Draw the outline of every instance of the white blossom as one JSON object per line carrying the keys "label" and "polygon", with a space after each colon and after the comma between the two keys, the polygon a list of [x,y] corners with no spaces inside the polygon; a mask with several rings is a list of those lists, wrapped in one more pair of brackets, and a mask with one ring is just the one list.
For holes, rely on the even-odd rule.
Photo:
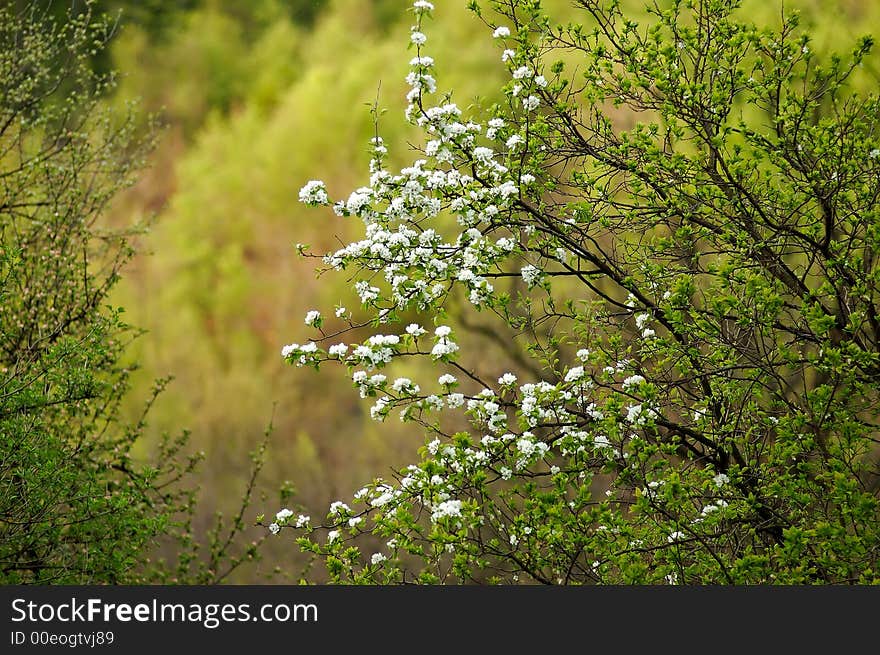
{"label": "white blossom", "polygon": [[570,369],[566,374],[564,380],[566,382],[574,382],[579,380],[583,378],[585,374],[584,368],[582,366],[578,366]]}
{"label": "white blossom", "polygon": [[531,111],[537,108],[540,104],[540,100],[537,96],[533,95],[529,95],[528,97],[522,99],[522,103],[525,110]]}
{"label": "white blossom", "polygon": [[448,517],[461,517],[461,513],[463,505],[460,500],[448,500],[441,502],[433,508],[431,516],[432,521],[437,521],[440,519]]}
{"label": "white blossom", "polygon": [[528,288],[532,288],[541,283],[543,279],[544,275],[542,271],[533,265],[526,265],[521,270],[521,275]]}
{"label": "white blossom", "polygon": [[451,393],[446,396],[447,405],[450,409],[454,409],[460,407],[464,404],[465,398],[463,394],[459,393]]}
{"label": "white blossom", "polygon": [[493,34],[493,38],[500,38],[509,37],[511,33],[509,28],[505,26],[499,26],[494,30]]}
{"label": "white blossom", "polygon": [[646,424],[649,419],[656,418],[657,414],[653,409],[645,407],[641,404],[637,404],[628,406],[626,420],[631,424],[638,426],[642,426]]}
{"label": "white blossom", "polygon": [[371,499],[370,504],[374,507],[380,507],[392,501],[396,495],[393,489],[388,486],[381,486],[382,493]]}
{"label": "white blossom", "polygon": [[405,392],[415,394],[419,392],[419,385],[414,384],[409,378],[401,377],[396,379],[392,384],[392,389],[396,392],[400,393]]}
{"label": "white blossom", "polygon": [[370,285],[365,281],[358,281],[355,285],[355,289],[363,303],[367,303],[378,298],[380,290],[376,287]]}
{"label": "white blossom", "polygon": [[501,376],[498,380],[498,384],[502,386],[512,386],[517,381],[517,377],[513,374],[508,372]]}
{"label": "white blossom", "polygon": [[323,182],[318,180],[311,180],[304,185],[299,192],[299,198],[300,202],[310,205],[325,205],[329,203],[329,199]]}
{"label": "white blossom", "polygon": [[435,360],[452,354],[459,350],[459,346],[454,342],[446,341],[444,340],[434,345],[431,352],[431,355]]}
{"label": "white blossom", "polygon": [[645,378],[640,375],[633,375],[624,379],[622,386],[625,390],[639,385],[645,382]]}
{"label": "white blossom", "polygon": [[372,419],[378,421],[383,421],[387,413],[387,407],[391,401],[386,395],[377,399],[373,406],[370,409],[370,414]]}

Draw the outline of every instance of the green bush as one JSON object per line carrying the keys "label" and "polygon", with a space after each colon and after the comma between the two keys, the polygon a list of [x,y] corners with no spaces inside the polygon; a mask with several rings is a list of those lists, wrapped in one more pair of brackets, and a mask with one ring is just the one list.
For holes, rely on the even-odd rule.
{"label": "green bush", "polygon": [[[138,460],[132,453],[145,428],[145,415],[129,424],[120,418],[121,403],[127,391],[131,366],[125,364],[124,350],[138,332],[121,321],[121,310],[106,305],[107,297],[131,251],[129,242],[134,230],[112,231],[101,222],[104,211],[116,194],[130,184],[150,141],[134,137],[134,117],[102,111],[101,101],[114,79],[93,72],[90,59],[106,46],[111,24],[94,16],[90,6],[61,22],[52,21],[34,4],[21,9],[0,8],[0,348],[0,583],[114,583],[163,580],[211,582],[222,578],[230,567],[256,556],[256,545],[232,557],[234,536],[241,530],[241,516],[230,525],[219,524],[201,560],[202,548],[190,532],[195,491],[182,483],[199,458],[185,455],[186,435],[163,441],[150,465]],[[171,563],[146,563],[160,536],[175,539],[180,547]]]}

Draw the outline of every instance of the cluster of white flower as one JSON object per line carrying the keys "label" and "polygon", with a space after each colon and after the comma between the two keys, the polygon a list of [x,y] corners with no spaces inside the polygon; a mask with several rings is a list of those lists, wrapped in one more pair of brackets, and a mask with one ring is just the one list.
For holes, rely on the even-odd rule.
{"label": "cluster of white flower", "polygon": [[299,201],[312,206],[325,205],[329,203],[329,198],[324,183],[318,180],[313,180],[306,183],[299,192]]}
{"label": "cluster of white flower", "polygon": [[[287,524],[290,517],[294,514],[291,510],[285,508],[280,510],[276,513],[275,520],[268,526],[271,533],[277,535],[280,531],[281,527]],[[298,520],[296,527],[301,527]]]}
{"label": "cluster of white flower", "polygon": [[564,382],[576,382],[584,378],[585,371],[583,366],[577,366],[569,369],[566,374],[564,378]]}
{"label": "cluster of white flower", "polygon": [[521,469],[534,461],[543,457],[549,450],[549,446],[545,443],[536,439],[531,432],[525,431],[516,442],[516,446],[518,457],[516,464],[517,468]]}
{"label": "cluster of white flower", "polygon": [[656,498],[659,490],[667,483],[663,480],[653,480],[648,482],[645,488],[641,490],[641,493],[649,498]]}
{"label": "cluster of white flower", "polygon": [[456,518],[462,516],[463,503],[459,500],[446,500],[439,503],[432,509],[431,520],[435,522],[448,517]]}
{"label": "cluster of white flower", "polygon": [[303,345],[296,343],[289,344],[283,347],[281,353],[282,357],[287,360],[294,363],[298,366],[305,366],[318,362],[320,357],[320,352],[316,343],[310,342]]}
{"label": "cluster of white flower", "polygon": [[459,345],[450,338],[451,330],[448,326],[440,326],[435,330],[436,342],[432,349],[431,354],[432,358],[437,359],[442,359],[446,360],[459,350]]}
{"label": "cluster of white flower", "polygon": [[390,410],[391,399],[387,396],[383,396],[377,400],[370,409],[370,418],[376,421],[384,421]]}
{"label": "cluster of white flower", "polygon": [[521,275],[528,288],[532,288],[542,283],[545,273],[533,265],[529,264],[521,268]]}
{"label": "cluster of white flower", "polygon": [[[428,40],[422,29],[422,16],[434,9],[430,2],[417,2],[412,6],[418,19],[409,36],[418,53],[410,61],[406,117],[425,133],[424,156],[395,174],[385,167],[387,149],[379,137],[374,138],[369,182],[332,206],[337,215],[358,217],[363,223],[363,237],[326,256],[324,262],[337,269],[356,269],[354,288],[362,303],[376,312],[380,323],[407,310],[435,310],[452,289],[464,290],[473,305],[499,308],[490,279],[500,271],[505,276],[519,274],[527,288],[548,287],[554,261],[569,267],[577,265],[576,242],[550,239],[536,244],[541,234],[511,225],[525,206],[520,190],[533,191],[541,169],[522,167],[537,138],[529,126],[548,91],[539,64],[529,60],[525,51],[505,50],[502,56],[511,74],[510,116],[481,122],[468,119],[448,96],[434,106],[427,97],[438,90],[433,58],[423,52]],[[466,369],[456,360],[460,347],[450,326],[438,325],[431,336],[420,324],[410,323],[400,335],[377,334],[360,343],[330,345],[325,355],[351,367],[351,379],[363,398],[375,398],[369,415],[383,421],[393,408],[402,408],[401,418],[413,417],[427,425],[436,419],[427,412],[462,411],[472,427],[472,439],[435,439],[428,443],[424,465],[410,467],[396,484],[377,482],[355,494],[355,500],[366,505],[365,511],[390,517],[403,502],[418,503],[440,530],[449,518],[456,529],[469,520],[461,494],[461,476],[479,472],[487,480],[508,480],[526,470],[538,476],[584,476],[584,461],[626,467],[632,444],[645,435],[642,429],[660,416],[649,398],[634,399],[620,411],[619,403],[603,404],[616,385],[630,393],[648,393],[641,354],[661,343],[651,326],[657,311],[630,294],[626,301],[641,339],[611,356],[602,347],[578,349],[572,362],[563,361],[551,381],[520,382],[512,371],[499,375],[496,389],[471,390],[470,383],[480,379],[468,371],[461,385],[453,373],[440,374],[436,393],[425,392],[409,377],[388,378],[374,369],[382,369],[401,356],[422,355],[465,373]],[[299,365],[315,363],[326,356],[313,344],[284,346],[283,357]],[[330,205],[323,183],[311,181],[300,192],[300,200],[308,204]],[[332,515],[355,529],[363,520],[340,501],[331,506]],[[646,482],[642,493],[655,499],[663,481]],[[306,314],[306,324],[321,327],[322,315],[315,309]],[[511,37],[511,29],[499,25],[492,34],[499,39]],[[514,547],[527,533],[512,530],[507,535]],[[374,566],[388,559],[380,552],[367,557]],[[723,507],[718,502],[704,506],[704,514]],[[721,473],[713,479],[720,489],[728,479]],[[328,534],[328,544],[340,537],[335,529]],[[340,306],[335,315],[342,319],[348,312]],[[563,218],[558,228],[574,230]],[[437,220],[442,212],[455,220]],[[684,537],[673,531],[670,542]],[[311,529],[306,516],[301,525]]]}
{"label": "cluster of white flower", "polygon": [[400,344],[400,337],[396,335],[375,335],[370,337],[367,343],[356,346],[348,360],[349,363],[362,365],[368,370],[388,364],[392,359],[396,351]]}
{"label": "cluster of white flower", "polygon": [[[656,331],[647,325],[652,319],[651,313],[646,312],[636,314],[635,319],[636,327],[643,339],[650,339],[656,336]],[[630,294],[626,304],[631,307],[635,307],[635,298]]]}
{"label": "cluster of white flower", "polygon": [[304,321],[307,326],[311,326],[320,327],[321,322],[322,318],[320,311],[314,310],[309,310],[306,315]]}
{"label": "cluster of white flower", "polygon": [[[431,135],[424,149],[429,159],[418,160],[395,176],[383,168],[384,146],[377,137],[369,185],[358,189],[344,202],[335,203],[336,213],[359,216],[366,222],[366,237],[326,256],[326,261],[339,270],[354,262],[368,270],[383,270],[392,300],[400,310],[414,305],[426,310],[456,282],[467,287],[469,300],[478,307],[490,301],[494,290],[486,277],[487,271],[513,253],[516,243],[505,236],[495,242],[486,236],[519,192],[519,184],[532,184],[535,176],[511,172],[502,162],[502,155],[475,141],[484,128],[479,122],[461,120],[462,111],[451,101],[430,107],[424,96],[436,92],[437,84],[433,74],[434,59],[420,51],[428,40],[421,28],[421,14],[431,11],[424,6],[414,7],[419,20],[410,33],[410,41],[420,49],[410,63],[407,117]],[[433,218],[441,211],[444,197],[452,197],[449,206],[464,229],[456,238],[446,241],[436,232],[413,224],[420,220]],[[360,279],[355,287],[363,303],[372,304],[383,300],[384,293],[379,287]],[[313,201],[324,188],[319,182],[310,182],[300,195],[306,201]],[[505,125],[502,119],[491,119],[485,135],[492,140]],[[542,79],[531,67],[516,68],[516,79]],[[524,140],[519,134],[507,136],[507,151],[514,151]],[[525,109],[533,110],[540,101],[534,95],[523,99]],[[462,171],[470,162],[482,179],[477,180]],[[499,27],[495,32],[497,38],[511,35],[508,28]],[[486,229],[474,229],[478,225],[486,225]]]}
{"label": "cluster of white flower", "polygon": [[525,139],[521,135],[517,133],[518,134],[513,134],[506,140],[505,144],[509,152],[512,153],[516,151],[518,146],[525,143]]}
{"label": "cluster of white flower", "polygon": [[346,356],[349,347],[344,343],[341,343],[330,346],[328,349],[328,354],[332,356],[342,358]]}
{"label": "cluster of white flower", "polygon": [[497,434],[503,431],[507,428],[507,415],[502,409],[496,398],[495,392],[490,389],[484,389],[475,397],[468,400],[467,405],[467,410],[475,422],[480,425],[485,424],[491,432]]}
{"label": "cluster of white flower", "polygon": [[489,120],[487,124],[487,128],[485,134],[488,139],[492,140],[496,139],[499,130],[505,127],[506,123],[502,118],[494,118]]}
{"label": "cluster of white flower", "polygon": [[365,281],[358,281],[355,286],[355,289],[361,299],[362,303],[366,304],[378,298],[380,292],[379,288],[369,285],[369,283]]}
{"label": "cluster of white flower", "polygon": [[694,522],[699,522],[702,518],[712,513],[716,512],[725,508],[730,504],[723,499],[718,499],[714,502],[708,504],[703,507],[701,511],[701,516]]}
{"label": "cluster of white flower", "polygon": [[635,404],[627,407],[626,421],[631,424],[637,426],[642,426],[646,425],[648,421],[657,418],[658,416],[657,412],[653,409],[642,404]]}
{"label": "cluster of white flower", "polygon": [[413,383],[409,378],[402,377],[396,379],[392,384],[392,389],[399,394],[416,395],[420,392],[420,388],[418,384]]}
{"label": "cluster of white flower", "polygon": [[[582,410],[588,407],[582,394],[591,388],[591,381],[579,379],[583,374],[583,367],[575,367],[570,375],[570,379],[557,386],[545,381],[523,384],[520,388],[521,398],[519,408],[522,418],[531,429],[543,423],[555,423],[564,424],[572,421],[572,416],[566,405],[576,401],[582,406]],[[571,390],[572,381],[576,384],[577,395]]]}
{"label": "cluster of white flower", "polygon": [[640,375],[633,375],[624,379],[621,387],[625,390],[636,387],[640,385],[645,382],[645,378]]}

